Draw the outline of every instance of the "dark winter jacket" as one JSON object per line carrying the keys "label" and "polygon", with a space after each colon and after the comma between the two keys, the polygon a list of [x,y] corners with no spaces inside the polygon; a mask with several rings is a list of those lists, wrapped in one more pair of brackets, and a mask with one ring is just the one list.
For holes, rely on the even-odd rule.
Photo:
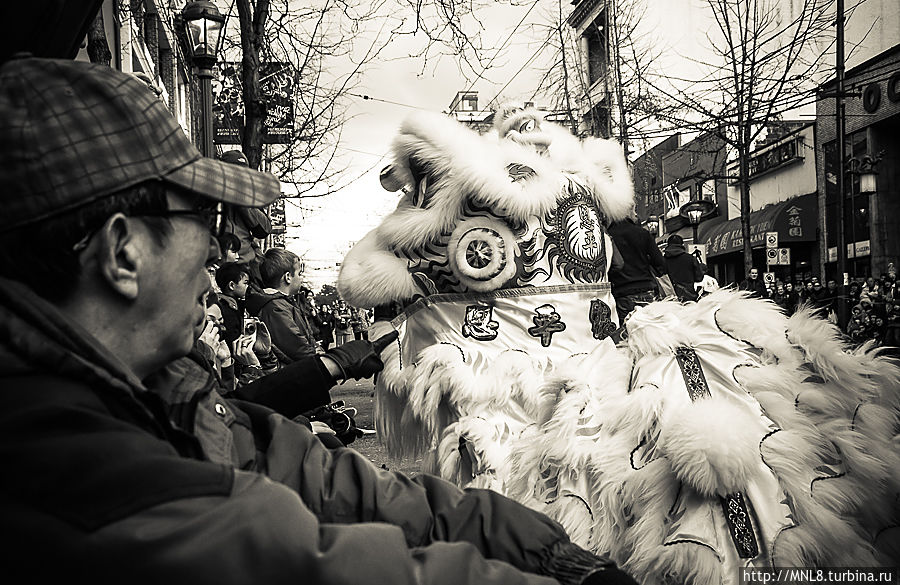
{"label": "dark winter jacket", "polygon": [[608,232],[622,257],[623,265],[620,269],[611,269],[609,274],[613,295],[616,296],[657,289],[656,276],[662,276],[667,273],[667,268],[662,254],[659,250],[652,235],[629,218],[609,225]]}
{"label": "dark winter jacket", "polygon": [[313,320],[318,332],[317,338],[325,344],[330,344],[334,342],[334,316],[328,311],[324,311],[320,310],[313,316]]}
{"label": "dark winter jacket", "polygon": [[211,385],[198,390],[193,382],[160,395],[151,392],[96,340],[23,286],[0,278],[0,377],[5,406],[0,411],[0,455],[7,471],[0,489],[0,512],[8,537],[0,551],[6,581],[13,583],[111,583],[223,584],[316,582],[321,585],[355,582],[407,584],[551,584],[556,582],[536,574],[561,573],[563,561],[578,562],[584,554],[570,544],[561,527],[544,516],[487,490],[462,490],[426,474],[413,479],[377,468],[353,449],[326,450],[309,429],[256,404],[222,399]]}
{"label": "dark winter jacket", "polygon": [[681,301],[697,300],[698,296],[694,284],[703,280],[703,272],[700,263],[693,254],[688,254],[683,245],[668,244],[663,254],[665,259],[668,274],[677,295]]}
{"label": "dark winter jacket", "polygon": [[236,299],[224,294],[219,294],[217,303],[222,313],[224,329],[220,334],[223,339],[231,349],[234,341],[242,334],[244,317],[246,316],[245,303],[243,299]]}
{"label": "dark winter jacket", "polygon": [[768,294],[764,283],[761,278],[751,279],[749,277],[739,284],[739,290],[749,291],[752,297],[761,298],[767,298]]}
{"label": "dark winter jacket", "polygon": [[282,293],[266,288],[262,294],[248,294],[246,306],[249,313],[259,318],[267,327],[271,337],[273,351],[283,365],[312,356],[316,354],[316,335],[303,310]]}

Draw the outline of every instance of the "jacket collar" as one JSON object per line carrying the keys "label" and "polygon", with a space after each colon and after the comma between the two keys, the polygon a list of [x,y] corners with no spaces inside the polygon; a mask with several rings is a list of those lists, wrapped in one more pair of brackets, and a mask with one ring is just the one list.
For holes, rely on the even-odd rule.
{"label": "jacket collar", "polygon": [[28,369],[38,368],[42,371],[72,377],[95,380],[99,378],[110,386],[130,392],[147,390],[131,369],[117,358],[92,335],[22,283],[0,277],[0,344],[10,356],[17,356],[17,360],[2,360],[2,368],[14,367],[13,362],[17,361]]}

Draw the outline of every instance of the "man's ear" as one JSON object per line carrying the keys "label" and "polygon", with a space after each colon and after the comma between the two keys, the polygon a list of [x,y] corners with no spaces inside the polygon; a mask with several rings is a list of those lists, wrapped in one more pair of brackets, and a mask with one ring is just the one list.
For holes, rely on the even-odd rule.
{"label": "man's ear", "polygon": [[292,272],[285,272],[282,277],[282,280],[284,284],[289,285],[291,284],[293,277],[293,276]]}
{"label": "man's ear", "polygon": [[134,229],[134,224],[125,214],[117,213],[110,217],[96,235],[99,246],[97,253],[97,259],[100,273],[109,286],[118,293],[129,300],[134,300],[138,294],[138,276],[143,258],[143,247],[136,237]]}

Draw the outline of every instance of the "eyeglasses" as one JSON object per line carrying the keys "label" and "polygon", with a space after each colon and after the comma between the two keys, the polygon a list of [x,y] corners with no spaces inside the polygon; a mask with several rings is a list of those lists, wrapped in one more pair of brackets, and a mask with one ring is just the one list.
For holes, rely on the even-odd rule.
{"label": "eyeglasses", "polygon": [[179,217],[179,216],[200,218],[207,226],[213,236],[217,238],[221,237],[225,233],[224,206],[223,202],[218,202],[210,201],[208,204],[204,203],[193,209],[184,209],[149,211],[142,212],[134,216],[165,217]]}
{"label": "eyeglasses", "polygon": [[[207,227],[214,238],[218,238],[224,235],[226,226],[225,217],[225,208],[223,202],[209,201],[203,201],[196,207],[192,209],[176,209],[144,210],[129,215],[133,217],[193,217],[201,220]],[[80,252],[86,248],[99,227],[89,232],[71,248],[75,252]]]}

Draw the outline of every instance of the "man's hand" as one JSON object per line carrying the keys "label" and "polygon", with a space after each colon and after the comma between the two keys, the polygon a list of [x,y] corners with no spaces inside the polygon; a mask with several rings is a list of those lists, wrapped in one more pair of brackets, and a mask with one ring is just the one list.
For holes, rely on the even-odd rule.
{"label": "man's hand", "polygon": [[328,358],[337,365],[344,380],[351,378],[358,380],[369,377],[382,370],[384,365],[379,356],[380,352],[397,339],[398,335],[397,331],[392,331],[373,341],[363,340],[352,341],[327,351],[323,357]]}
{"label": "man's hand", "polygon": [[242,335],[233,342],[234,349],[233,354],[235,360],[245,366],[260,367],[260,361],[254,351],[255,336],[250,335]]}

